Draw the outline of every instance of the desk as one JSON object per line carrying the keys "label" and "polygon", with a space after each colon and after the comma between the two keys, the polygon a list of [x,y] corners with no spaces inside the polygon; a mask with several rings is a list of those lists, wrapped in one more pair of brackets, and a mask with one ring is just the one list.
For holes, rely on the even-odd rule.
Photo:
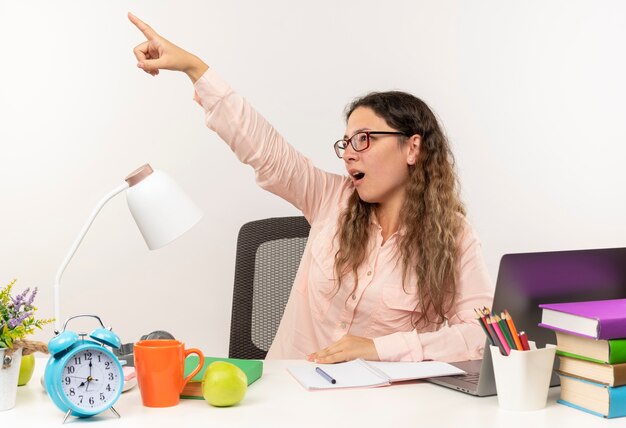
{"label": "desk", "polygon": [[[548,404],[544,410],[528,412],[515,412],[499,410],[496,397],[478,398],[439,386],[418,381],[378,388],[311,392],[306,390],[284,370],[289,365],[308,364],[303,361],[265,361],[263,377],[249,387],[246,397],[239,405],[228,408],[214,408],[202,400],[182,400],[178,406],[167,408],[148,408],[142,406],[138,386],[122,394],[115,406],[122,418],[117,420],[110,411],[87,420],[68,418],[67,426],[113,427],[239,427],[311,427],[322,428],[339,426],[354,427],[489,427],[523,428],[560,427],[601,427],[626,426],[626,418],[607,420],[557,404],[559,388],[551,388]],[[26,386],[18,388],[16,408],[0,413],[1,426],[18,428],[27,427],[60,426],[64,414],[48,398],[39,381],[44,370],[46,359],[37,358],[35,376]]]}

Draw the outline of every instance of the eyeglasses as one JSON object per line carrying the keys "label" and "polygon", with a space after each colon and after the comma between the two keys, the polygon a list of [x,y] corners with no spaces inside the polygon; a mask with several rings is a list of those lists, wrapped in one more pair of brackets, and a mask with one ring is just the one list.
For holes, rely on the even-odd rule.
{"label": "eyeglasses", "polygon": [[360,152],[366,150],[370,145],[371,140],[370,135],[401,135],[405,136],[407,135],[401,132],[381,131],[361,131],[346,139],[342,139],[335,142],[334,147],[335,153],[340,159],[343,158],[346,149],[349,143],[355,152]]}

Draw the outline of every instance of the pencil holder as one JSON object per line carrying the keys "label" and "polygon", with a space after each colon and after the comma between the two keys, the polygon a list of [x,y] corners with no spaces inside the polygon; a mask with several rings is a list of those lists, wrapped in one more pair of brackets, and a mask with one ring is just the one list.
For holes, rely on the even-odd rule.
{"label": "pencil holder", "polygon": [[506,356],[502,355],[498,347],[490,346],[499,405],[502,409],[524,411],[543,409],[546,405],[556,349],[555,345],[547,344],[545,348],[537,349],[534,342],[529,342],[531,350],[525,351],[511,350],[510,355]]}

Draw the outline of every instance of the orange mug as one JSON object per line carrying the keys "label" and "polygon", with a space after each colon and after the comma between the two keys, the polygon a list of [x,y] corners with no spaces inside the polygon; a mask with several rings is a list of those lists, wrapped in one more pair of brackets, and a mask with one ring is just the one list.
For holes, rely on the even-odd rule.
{"label": "orange mug", "polygon": [[[200,350],[193,348],[186,349],[182,342],[175,340],[141,340],[134,344],[134,362],[143,405],[149,407],[168,407],[177,405],[180,400],[180,394],[185,385],[201,370],[204,364],[204,356]],[[199,365],[185,378],[184,371],[185,358],[191,354],[197,354],[199,358]]]}

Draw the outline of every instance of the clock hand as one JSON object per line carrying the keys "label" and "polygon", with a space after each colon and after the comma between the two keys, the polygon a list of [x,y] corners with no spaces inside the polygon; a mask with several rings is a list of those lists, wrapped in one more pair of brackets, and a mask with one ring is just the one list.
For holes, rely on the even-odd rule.
{"label": "clock hand", "polygon": [[93,362],[89,361],[89,376],[87,378],[87,384],[85,392],[86,391],[87,393],[89,385],[92,380],[93,380],[91,375],[92,373],[92,363]]}
{"label": "clock hand", "polygon": [[[99,381],[99,379],[93,378],[90,376],[87,378],[86,379],[86,391],[88,391],[88,388],[90,384],[92,381],[95,382]],[[85,384],[85,382],[83,382],[79,387]]]}

